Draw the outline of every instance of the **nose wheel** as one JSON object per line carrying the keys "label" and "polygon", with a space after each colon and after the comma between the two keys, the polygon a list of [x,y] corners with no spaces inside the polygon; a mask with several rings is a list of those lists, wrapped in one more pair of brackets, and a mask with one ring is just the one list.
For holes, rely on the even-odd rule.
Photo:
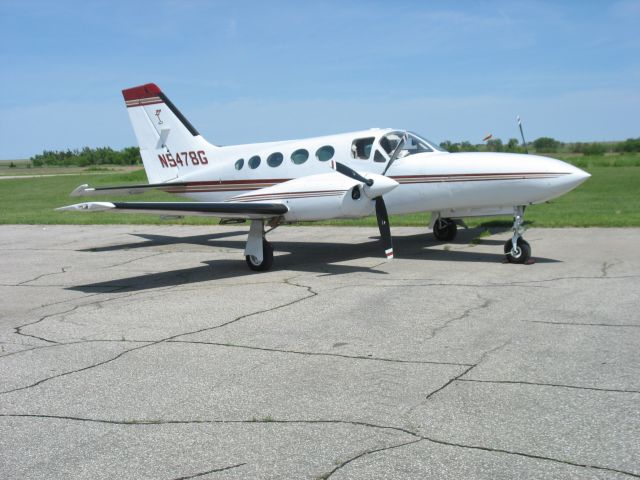
{"label": "nose wheel", "polygon": [[512,239],[507,240],[504,246],[504,252],[509,263],[525,264],[531,259],[531,245],[521,237],[524,232],[524,228],[522,226],[524,214],[524,207],[522,206],[515,207]]}
{"label": "nose wheel", "polygon": [[522,238],[518,238],[515,250],[513,248],[512,240],[507,240],[504,246],[504,252],[509,263],[515,263],[522,264],[527,262],[531,257],[531,248],[529,243]]}

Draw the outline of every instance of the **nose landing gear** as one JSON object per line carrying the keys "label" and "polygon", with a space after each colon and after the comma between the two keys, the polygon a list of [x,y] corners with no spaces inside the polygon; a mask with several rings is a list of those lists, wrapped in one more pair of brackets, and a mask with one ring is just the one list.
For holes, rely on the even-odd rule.
{"label": "nose landing gear", "polygon": [[525,241],[522,237],[524,230],[522,226],[525,207],[523,206],[515,207],[514,215],[513,232],[512,238],[507,241],[504,246],[504,252],[509,263],[525,264],[531,259],[531,248],[529,243]]}

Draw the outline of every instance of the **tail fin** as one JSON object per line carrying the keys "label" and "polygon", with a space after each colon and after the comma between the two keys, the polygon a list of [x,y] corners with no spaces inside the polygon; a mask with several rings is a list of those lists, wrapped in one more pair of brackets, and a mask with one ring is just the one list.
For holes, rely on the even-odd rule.
{"label": "tail fin", "polygon": [[122,91],[134,131],[137,138],[145,170],[150,183],[160,183],[179,178],[196,168],[208,164],[207,151],[217,147],[208,143],[155,84],[149,83]]}

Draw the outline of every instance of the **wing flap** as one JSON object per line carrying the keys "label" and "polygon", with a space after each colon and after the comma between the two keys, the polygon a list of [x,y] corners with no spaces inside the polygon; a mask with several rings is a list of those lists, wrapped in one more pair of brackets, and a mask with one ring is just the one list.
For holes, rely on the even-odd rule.
{"label": "wing flap", "polygon": [[165,215],[176,215],[209,216],[223,218],[239,218],[256,219],[277,217],[288,213],[288,207],[280,203],[252,203],[230,202],[86,202],[57,208],[58,211],[71,211],[94,212],[107,211],[127,213],[143,213]]}

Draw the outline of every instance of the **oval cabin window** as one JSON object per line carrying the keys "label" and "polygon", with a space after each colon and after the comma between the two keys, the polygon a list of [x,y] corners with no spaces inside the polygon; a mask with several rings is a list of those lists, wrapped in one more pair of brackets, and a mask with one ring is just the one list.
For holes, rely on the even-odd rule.
{"label": "oval cabin window", "polygon": [[328,145],[322,147],[317,150],[316,155],[317,159],[320,161],[327,161],[331,159],[334,155],[335,151],[333,147]]}
{"label": "oval cabin window", "polygon": [[277,153],[272,153],[267,159],[267,164],[271,167],[276,167],[280,165],[283,161],[283,154],[279,152],[275,152]]}

